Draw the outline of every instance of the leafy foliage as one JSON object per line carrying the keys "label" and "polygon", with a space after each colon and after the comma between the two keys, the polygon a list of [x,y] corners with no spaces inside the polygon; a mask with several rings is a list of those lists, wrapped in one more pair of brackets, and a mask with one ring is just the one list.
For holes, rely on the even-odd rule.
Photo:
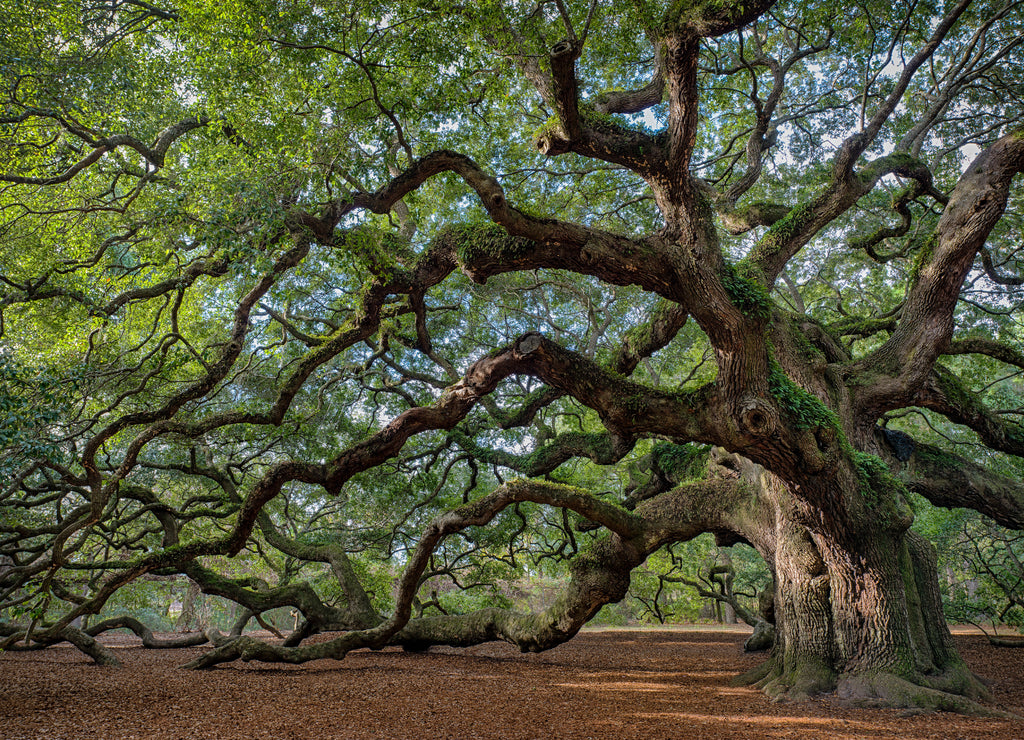
{"label": "leafy foliage", "polygon": [[[339,657],[356,646],[459,644],[500,636],[533,651],[554,645],[592,618],[696,618],[695,582],[714,589],[729,557],[731,589],[749,599],[775,587],[767,572],[872,584],[879,605],[824,589],[835,670],[863,664],[837,652],[860,638],[834,632],[867,622],[856,610],[891,609],[893,625],[938,620],[910,590],[918,584],[879,552],[910,563],[908,488],[946,506],[969,505],[1012,527],[1024,526],[1018,480],[1024,444],[1020,341],[1021,147],[1024,18],[1019,4],[836,2],[479,2],[182,1],[178,3],[0,0],[0,472],[0,616],[44,644],[79,616],[128,610],[170,627],[159,601],[202,590],[213,623],[248,614],[303,615],[295,643],[320,630],[344,634],[324,646],[253,647],[265,656]],[[975,567],[988,606],[1017,622],[1019,543],[1012,535],[959,519],[918,509],[918,527]],[[891,455],[877,424],[925,442],[919,454]],[[952,493],[935,478],[936,450],[964,486]],[[753,547],[714,549],[705,533]],[[914,654],[892,664],[930,666],[933,657]],[[807,675],[779,657],[781,675]],[[966,592],[947,578],[951,603]],[[900,680],[933,685],[910,669]]]}

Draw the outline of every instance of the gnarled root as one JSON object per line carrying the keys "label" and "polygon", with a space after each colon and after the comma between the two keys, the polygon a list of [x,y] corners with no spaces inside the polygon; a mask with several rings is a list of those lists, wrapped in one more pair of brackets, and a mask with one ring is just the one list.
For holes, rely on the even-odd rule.
{"label": "gnarled root", "polygon": [[[991,696],[985,687],[973,676],[941,677],[937,681],[921,676],[921,683],[911,681],[891,673],[881,672],[846,674],[840,676],[836,693],[841,700],[853,706],[899,708],[924,711],[948,711],[968,715],[1010,718],[1018,718],[1011,713],[979,703],[976,699],[989,700]],[[928,683],[935,684],[943,688],[932,688]]]}
{"label": "gnarled root", "polygon": [[801,701],[817,695],[833,692],[844,703],[858,707],[894,708],[925,712],[948,711],[968,715],[1016,718],[1012,713],[980,703],[992,700],[992,696],[981,680],[961,664],[951,667],[941,674],[922,675],[909,679],[883,670],[838,674],[824,662],[804,659],[788,671],[782,669],[782,661],[773,656],[763,664],[733,680],[732,685],[760,687],[774,702]]}
{"label": "gnarled root", "polygon": [[746,685],[761,688],[774,702],[793,701],[802,701],[819,694],[834,691],[838,680],[835,671],[823,661],[808,659],[801,660],[795,667],[789,670],[783,670],[781,661],[777,657],[772,657],[759,667],[734,679],[733,685]]}

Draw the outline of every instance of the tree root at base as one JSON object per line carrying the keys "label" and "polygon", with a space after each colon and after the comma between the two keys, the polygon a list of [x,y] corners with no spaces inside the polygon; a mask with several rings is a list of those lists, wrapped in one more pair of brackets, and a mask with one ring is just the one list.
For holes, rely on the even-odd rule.
{"label": "tree root at base", "polygon": [[733,679],[732,686],[751,686],[762,689],[773,702],[798,702],[820,695],[833,693],[845,705],[861,708],[892,708],[926,712],[945,711],[974,716],[1021,719],[1018,715],[984,703],[992,701],[992,696],[982,681],[963,666],[956,667],[936,676],[921,676],[912,681],[892,673],[879,671],[838,674],[823,664],[812,661],[789,671],[782,671],[776,660],[769,660],[756,668]]}
{"label": "tree root at base", "polygon": [[990,693],[979,683],[972,683],[978,690],[974,698],[965,694],[930,687],[901,677],[891,673],[879,672],[871,673],[845,674],[839,678],[836,694],[844,704],[857,707],[878,707],[920,710],[928,712],[945,711],[974,716],[1021,719],[1020,717],[1004,710],[983,704],[974,699],[991,699]]}

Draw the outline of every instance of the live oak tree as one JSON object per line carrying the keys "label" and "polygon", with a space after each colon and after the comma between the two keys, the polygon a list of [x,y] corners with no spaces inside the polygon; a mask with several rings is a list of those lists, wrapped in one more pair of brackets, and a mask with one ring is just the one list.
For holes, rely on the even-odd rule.
{"label": "live oak tree", "polygon": [[[413,649],[502,639],[533,651],[568,641],[603,605],[624,598],[633,569],[662,547],[712,531],[721,543],[749,542],[774,574],[775,646],[763,667],[748,678],[774,697],[796,699],[831,690],[847,700],[976,711],[987,692],[959,658],[943,620],[932,546],[910,530],[915,495],[945,507],[971,507],[1009,528],[1024,528],[1018,460],[1024,453],[1019,386],[1021,203],[1013,178],[1024,166],[1023,4],[988,0],[844,3],[814,0],[379,2],[25,2],[1,1],[0,209],[4,478],[0,508],[0,606],[8,611],[6,649],[68,640],[103,659],[89,633],[71,626],[136,578],[179,573],[254,615],[288,605],[304,617],[283,647],[235,636],[190,665],[197,668],[240,658],[296,663],[394,643]],[[494,606],[444,614],[438,583],[482,588],[562,562],[561,592],[536,614]],[[302,643],[321,631],[341,631],[330,642]],[[393,592],[381,562],[401,569]],[[259,568],[233,566],[240,553]]]}

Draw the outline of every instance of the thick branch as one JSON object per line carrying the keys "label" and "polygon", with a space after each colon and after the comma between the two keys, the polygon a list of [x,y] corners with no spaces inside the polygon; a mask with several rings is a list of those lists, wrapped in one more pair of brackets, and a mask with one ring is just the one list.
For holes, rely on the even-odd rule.
{"label": "thick branch", "polygon": [[15,641],[23,638],[26,633],[21,629],[15,626],[0,623],[0,635],[5,635],[10,638],[4,642],[4,649],[11,651],[36,650],[63,641],[69,642],[85,654],[92,658],[97,665],[105,666],[118,667],[122,665],[114,653],[91,635],[75,627],[66,626],[51,634],[52,630],[47,630],[32,638],[33,642],[27,645],[19,643]]}
{"label": "thick branch", "polygon": [[854,176],[830,184],[808,202],[791,209],[786,216],[777,221],[758,242],[746,259],[765,275],[766,285],[772,285],[789,260],[823,228],[847,211],[861,198],[872,190],[882,176],[894,173],[920,182],[925,189],[932,190],[932,174],[924,164],[904,154],[897,153],[878,158],[867,165]]}
{"label": "thick branch", "polygon": [[993,472],[975,463],[931,445],[918,443],[903,475],[908,488],[920,494],[937,506],[971,508],[990,517],[1003,526],[1014,529],[1024,529],[1024,492],[1019,481]]}
{"label": "thick branch", "polygon": [[[629,512],[592,496],[586,491],[556,484],[532,481],[512,481],[480,500],[443,514],[436,518],[426,530],[410,559],[400,580],[395,610],[389,619],[374,628],[353,631],[329,642],[300,647],[278,647],[265,644],[251,638],[241,637],[189,663],[186,667],[202,668],[237,659],[273,662],[301,663],[320,658],[342,658],[351,650],[363,647],[380,647],[387,643],[409,622],[413,600],[421,582],[421,577],[435,549],[445,537],[471,526],[484,526],[505,508],[517,502],[530,501],[568,508],[607,527],[622,537],[636,539],[643,531],[642,520]],[[597,611],[592,608],[586,618]],[[633,566],[627,564],[626,574]],[[624,580],[628,586],[628,574]]]}
{"label": "thick branch", "polygon": [[949,355],[976,354],[991,357],[1018,368],[1024,369],[1024,353],[1013,346],[984,337],[969,337],[964,339],[951,341],[944,354]]}
{"label": "thick branch", "polygon": [[993,413],[955,374],[937,364],[927,381],[913,398],[914,404],[937,412],[956,424],[961,424],[973,430],[989,448],[1024,458],[1024,427]]}
{"label": "thick branch", "polygon": [[658,42],[655,46],[655,70],[650,82],[641,88],[633,90],[621,90],[604,92],[597,96],[593,109],[600,114],[632,114],[639,113],[662,102],[666,84],[663,59],[664,45]]}
{"label": "thick branch", "polygon": [[93,637],[111,630],[123,628],[129,629],[142,639],[144,647],[154,649],[173,649],[191,647],[205,644],[208,640],[206,634],[199,632],[181,635],[167,639],[157,638],[150,628],[129,615],[124,615],[104,620],[92,625],[86,630],[87,634]]}
{"label": "thick branch", "polygon": [[624,336],[617,354],[611,366],[617,372],[624,375],[630,375],[642,359],[650,356],[670,343],[687,322],[688,314],[682,307],[672,301],[661,301],[651,312],[647,321],[628,330]]}

